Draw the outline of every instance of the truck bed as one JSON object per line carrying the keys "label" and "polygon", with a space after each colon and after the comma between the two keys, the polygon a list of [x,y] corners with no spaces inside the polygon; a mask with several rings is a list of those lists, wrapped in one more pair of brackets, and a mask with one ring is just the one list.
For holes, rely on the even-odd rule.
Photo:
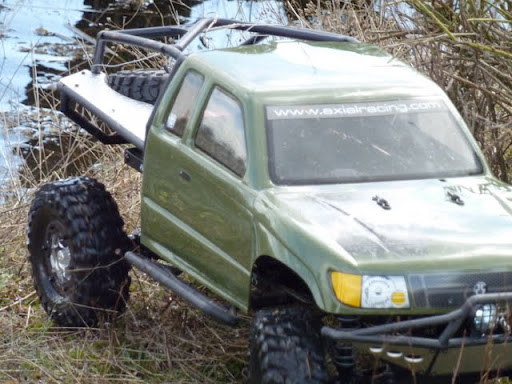
{"label": "truck bed", "polygon": [[125,152],[125,160],[127,164],[142,172],[147,125],[154,109],[153,105],[132,99],[117,92],[108,85],[103,63],[107,44],[122,44],[126,46],[136,47],[148,52],[156,52],[173,60],[173,66],[169,70],[169,78],[172,79],[174,75],[187,56],[186,49],[201,35],[218,28],[223,28],[240,31],[250,35],[239,46],[257,44],[268,37],[291,38],[309,41],[332,42],[358,42],[354,38],[320,31],[308,30],[286,26],[258,24],[226,19],[203,18],[187,25],[154,27],[100,32],[97,37],[97,43],[91,70],[87,70],[65,77],[59,81],[58,86],[61,96],[61,111],[89,133],[105,144],[133,144]]}
{"label": "truck bed", "polygon": [[144,145],[146,130],[146,126],[153,109],[153,105],[131,99],[118,93],[109,87],[106,81],[106,76],[104,73],[94,74],[89,70],[85,70],[78,73],[64,77],[59,82],[58,87],[62,95],[70,100],[74,101],[97,116],[98,116],[113,130],[127,141],[142,150]]}

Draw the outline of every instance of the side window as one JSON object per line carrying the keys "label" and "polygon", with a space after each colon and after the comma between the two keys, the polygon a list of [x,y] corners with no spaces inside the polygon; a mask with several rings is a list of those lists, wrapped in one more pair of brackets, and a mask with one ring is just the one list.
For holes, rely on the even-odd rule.
{"label": "side window", "polygon": [[186,125],[197,99],[199,92],[204,81],[204,77],[195,71],[189,71],[185,76],[180,89],[178,92],[166,123],[167,130],[181,137],[182,136]]}
{"label": "side window", "polygon": [[231,96],[216,86],[211,95],[205,110],[196,136],[195,143],[196,147],[204,152],[239,176],[243,176],[245,172],[247,163],[247,158],[243,114],[240,103]]}

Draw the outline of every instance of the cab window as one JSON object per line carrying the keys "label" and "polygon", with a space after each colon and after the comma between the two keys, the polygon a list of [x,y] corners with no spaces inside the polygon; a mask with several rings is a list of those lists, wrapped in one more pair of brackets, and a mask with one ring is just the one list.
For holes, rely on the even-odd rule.
{"label": "cab window", "polygon": [[243,114],[241,104],[232,96],[220,88],[215,86],[205,109],[195,140],[195,146],[218,162],[226,167],[238,176],[243,176],[246,170],[247,160],[245,133]]}
{"label": "cab window", "polygon": [[187,123],[198,97],[199,92],[204,81],[204,77],[200,74],[194,71],[189,71],[185,76],[180,89],[176,97],[169,115],[166,122],[166,129],[176,135],[181,137],[182,136]]}

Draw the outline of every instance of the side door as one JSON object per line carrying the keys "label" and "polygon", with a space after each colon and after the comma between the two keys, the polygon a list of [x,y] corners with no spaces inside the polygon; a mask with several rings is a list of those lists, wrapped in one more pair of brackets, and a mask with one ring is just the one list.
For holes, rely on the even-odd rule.
{"label": "side door", "polygon": [[177,89],[168,91],[175,94],[174,98],[165,94],[160,105],[172,105],[164,110],[162,106],[157,110],[147,137],[144,158],[144,167],[141,214],[142,243],[163,258],[179,266],[184,267],[176,255],[185,256],[193,246],[189,238],[186,227],[180,218],[175,215],[176,211],[186,211],[186,205],[180,192],[180,185],[185,181],[177,177],[180,173],[183,157],[182,152],[186,147],[183,140],[185,129],[200,107],[199,99],[205,80],[205,76],[194,70],[188,70],[183,77],[183,80]]}
{"label": "side door", "polygon": [[[242,104],[233,96],[217,86],[213,86],[203,104],[205,109],[198,111],[193,128],[188,126],[184,137],[175,146],[170,157],[173,164],[161,165],[159,175],[160,182],[169,185],[169,195],[159,200],[160,212],[168,223],[169,228],[161,229],[157,241],[161,247],[171,249],[178,257],[174,262],[229,301],[243,308],[247,306],[249,292],[250,266],[253,249],[253,233],[252,216],[247,208],[255,195],[245,182],[244,177],[248,165],[245,137],[245,124]],[[160,130],[156,142],[165,146],[169,135],[168,129]],[[178,121],[171,110],[166,126],[173,127]],[[153,190],[155,196],[160,192]]]}

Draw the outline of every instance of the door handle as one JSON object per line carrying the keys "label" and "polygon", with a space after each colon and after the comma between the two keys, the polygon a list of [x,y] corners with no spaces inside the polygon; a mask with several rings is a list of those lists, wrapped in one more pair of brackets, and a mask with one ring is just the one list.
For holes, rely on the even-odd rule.
{"label": "door handle", "polygon": [[186,181],[191,181],[191,176],[186,171],[182,170],[181,170],[179,172],[180,177]]}

